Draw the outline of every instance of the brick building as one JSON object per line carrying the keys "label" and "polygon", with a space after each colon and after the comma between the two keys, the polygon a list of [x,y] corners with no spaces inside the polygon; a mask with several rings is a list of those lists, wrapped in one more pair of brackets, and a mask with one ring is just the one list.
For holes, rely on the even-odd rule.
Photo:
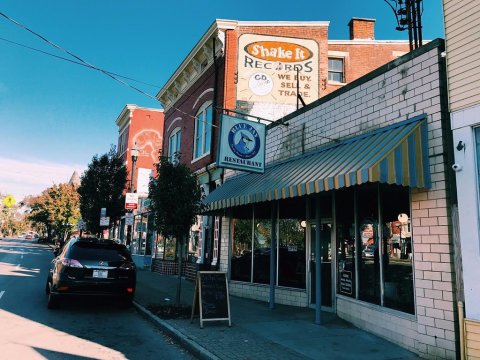
{"label": "brick building", "polygon": [[[132,250],[133,255],[151,255],[153,236],[153,219],[148,220],[147,210],[142,208],[143,203],[143,199],[148,197],[148,184],[151,175],[155,168],[154,165],[158,161],[159,151],[162,147],[163,139],[164,114],[162,109],[143,108],[133,104],[127,104],[116,119],[119,134],[118,138],[117,151],[118,156],[124,160],[128,173],[128,185],[124,192],[129,192],[131,189],[139,195],[140,201],[140,207],[136,213],[132,234],[133,243]],[[120,240],[125,241],[127,228],[125,225],[125,219],[122,219],[118,236]],[[132,148],[138,149],[138,156],[136,160],[132,183]]]}
{"label": "brick building", "polygon": [[232,170],[225,170],[223,185],[209,194],[205,200],[212,214],[221,215],[221,228],[219,269],[228,273],[230,294],[269,302],[271,308],[277,303],[315,308],[316,323],[321,323],[321,310],[330,311],[358,326],[430,359],[455,359],[458,353],[459,333],[458,329],[455,255],[453,243],[451,214],[454,180],[450,171],[452,144],[446,94],[446,78],[443,40],[434,41],[389,63],[268,126],[265,143],[266,165],[264,173],[238,173]]}
{"label": "brick building", "polygon": [[[329,21],[309,22],[248,22],[216,19],[157,95],[165,110],[164,154],[190,166],[197,174],[203,191],[207,194],[223,183],[224,169],[218,166],[216,157],[221,114],[228,114],[258,120],[264,123],[269,123],[283,117],[301,107],[309,104],[367,73],[407,52],[409,47],[407,41],[386,41],[376,40],[374,34],[374,20],[355,18],[350,21],[350,40],[329,40],[328,35]],[[190,260],[203,267],[218,268],[220,253],[219,243],[220,229],[219,217],[204,216],[199,218],[191,233],[189,250]],[[165,239],[160,242],[156,263],[163,269],[167,260],[164,255],[167,247],[175,247],[174,240]]]}

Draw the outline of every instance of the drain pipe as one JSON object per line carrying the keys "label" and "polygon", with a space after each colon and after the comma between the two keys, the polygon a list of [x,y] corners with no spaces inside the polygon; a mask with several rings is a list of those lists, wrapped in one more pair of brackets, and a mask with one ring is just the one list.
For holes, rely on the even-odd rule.
{"label": "drain pipe", "polygon": [[459,325],[459,330],[460,354],[460,358],[461,360],[465,360],[465,352],[464,323],[464,309],[463,302],[459,301],[458,301],[457,305],[458,309]]}

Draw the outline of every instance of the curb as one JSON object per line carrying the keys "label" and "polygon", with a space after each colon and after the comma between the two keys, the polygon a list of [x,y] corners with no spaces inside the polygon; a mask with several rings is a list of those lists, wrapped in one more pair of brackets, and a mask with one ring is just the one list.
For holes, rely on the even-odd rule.
{"label": "curb", "polygon": [[176,342],[186,349],[192,354],[202,360],[221,360],[219,357],[213,354],[209,351],[178,330],[167,322],[154,315],[154,314],[144,307],[135,301],[133,301],[134,307],[146,318],[152,322],[163,331],[170,336],[176,340]]}

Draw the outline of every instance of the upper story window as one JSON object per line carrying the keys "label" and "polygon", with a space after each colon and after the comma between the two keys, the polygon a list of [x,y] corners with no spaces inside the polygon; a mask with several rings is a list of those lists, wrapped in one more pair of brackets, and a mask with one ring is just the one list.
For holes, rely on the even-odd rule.
{"label": "upper story window", "polygon": [[211,140],[212,128],[212,106],[211,102],[204,104],[200,109],[197,114],[195,118],[195,127],[194,150],[194,159],[199,158],[206,154],[210,153]]}
{"label": "upper story window", "polygon": [[173,163],[173,162],[180,152],[181,136],[181,131],[179,127],[175,129],[174,129],[171,134],[169,138],[168,156],[169,160]]}
{"label": "upper story window", "polygon": [[343,83],[345,82],[344,69],[344,59],[342,58],[329,58],[328,61],[328,80],[331,81],[336,82]]}

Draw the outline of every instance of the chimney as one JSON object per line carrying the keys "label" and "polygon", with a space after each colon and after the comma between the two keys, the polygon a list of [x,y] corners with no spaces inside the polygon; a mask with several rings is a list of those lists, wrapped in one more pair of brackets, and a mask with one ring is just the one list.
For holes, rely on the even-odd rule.
{"label": "chimney", "polygon": [[374,33],[374,29],[375,19],[357,18],[352,18],[348,25],[350,29],[350,40],[361,40],[359,39],[368,40],[374,40],[375,38]]}

